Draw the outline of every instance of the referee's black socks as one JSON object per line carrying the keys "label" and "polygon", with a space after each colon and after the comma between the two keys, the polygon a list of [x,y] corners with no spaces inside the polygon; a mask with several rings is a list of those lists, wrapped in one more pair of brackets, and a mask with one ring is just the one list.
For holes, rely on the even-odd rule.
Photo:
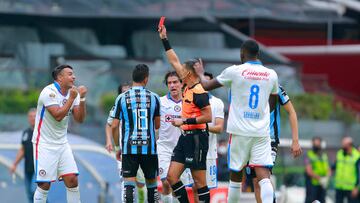
{"label": "referee's black socks", "polygon": [[209,190],[207,186],[203,187],[197,190],[199,198],[199,202],[202,203],[210,203],[210,194]]}
{"label": "referee's black socks", "polygon": [[171,186],[176,197],[179,201],[181,203],[189,203],[188,196],[187,198],[187,193],[185,187],[181,181],[180,181],[175,184]]}

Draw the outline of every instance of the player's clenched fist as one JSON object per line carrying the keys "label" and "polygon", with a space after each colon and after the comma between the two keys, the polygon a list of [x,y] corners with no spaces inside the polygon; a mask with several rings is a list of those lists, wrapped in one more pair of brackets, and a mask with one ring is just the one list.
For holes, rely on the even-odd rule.
{"label": "player's clenched fist", "polygon": [[78,91],[76,87],[74,85],[73,87],[69,89],[69,93],[70,93],[69,97],[73,99],[75,99],[77,97]]}
{"label": "player's clenched fist", "polygon": [[86,95],[87,91],[87,87],[86,87],[82,85],[77,88],[77,89],[80,95],[80,98],[84,98]]}

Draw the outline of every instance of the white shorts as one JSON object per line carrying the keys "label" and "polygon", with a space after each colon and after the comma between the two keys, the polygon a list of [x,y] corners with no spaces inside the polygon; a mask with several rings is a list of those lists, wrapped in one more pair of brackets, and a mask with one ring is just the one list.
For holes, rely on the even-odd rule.
{"label": "white shorts", "polygon": [[[168,172],[171,160],[171,153],[158,153],[159,167],[159,174],[160,178],[162,181],[166,179]],[[190,186],[193,184],[193,180],[190,169],[188,168],[186,168],[182,174],[180,178],[180,179],[185,186]]]}
{"label": "white shorts", "polygon": [[242,170],[244,166],[245,166],[249,163],[249,167],[266,167],[270,168],[273,166],[273,162],[271,154],[271,140],[269,136],[263,137],[251,137],[231,134],[229,142],[228,155],[229,156],[228,161],[229,169],[234,171],[238,171]]}
{"label": "white shorts", "polygon": [[[137,172],[136,181],[138,183],[145,184],[145,179],[143,171],[142,172],[141,168],[140,166]],[[122,169],[122,162],[117,160],[117,167],[120,180],[122,181],[122,171],[121,173]]]}
{"label": "white shorts", "polygon": [[59,145],[51,144],[46,144],[42,143],[37,146],[33,144],[34,150],[33,151],[34,155],[35,175],[35,182],[53,182],[57,180],[61,180],[63,176],[74,174],[78,175],[79,174],[77,166],[70,146],[68,143]]}
{"label": "white shorts", "polygon": [[209,189],[217,188],[217,159],[207,159],[206,166],[207,167],[206,174],[207,185]]}

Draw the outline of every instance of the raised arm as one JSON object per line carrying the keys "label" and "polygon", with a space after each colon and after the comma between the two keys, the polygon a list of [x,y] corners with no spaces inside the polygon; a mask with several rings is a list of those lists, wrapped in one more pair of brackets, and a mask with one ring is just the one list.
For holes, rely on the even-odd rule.
{"label": "raised arm", "polygon": [[78,90],[80,97],[80,104],[76,106],[74,106],[73,112],[73,116],[76,121],[80,123],[81,123],[85,120],[86,114],[86,110],[85,97],[87,92],[87,88],[84,86],[80,86],[79,85]]}
{"label": "raised arm", "polygon": [[185,77],[187,73],[185,69],[183,67],[178,57],[173,49],[171,48],[170,43],[167,37],[167,33],[166,28],[165,26],[162,26],[158,31],[164,47],[168,61],[175,70],[180,77],[180,78],[184,78]]}
{"label": "raised arm", "polygon": [[60,122],[64,117],[68,115],[70,109],[77,96],[78,93],[76,88],[74,87],[69,90],[69,93],[70,95],[68,101],[61,107],[56,104],[57,105],[52,105],[54,104],[45,100],[52,99],[54,99],[54,97],[52,98],[48,97],[48,94],[43,96],[49,98],[44,98],[44,103],[48,112],[53,116],[56,121]]}
{"label": "raised arm", "polygon": [[198,75],[200,79],[201,84],[206,91],[209,91],[223,86],[224,85],[220,84],[216,78],[210,79],[212,80],[207,80],[204,74],[205,72],[202,60],[200,59],[199,58],[199,63],[196,63],[194,66],[195,71]]}

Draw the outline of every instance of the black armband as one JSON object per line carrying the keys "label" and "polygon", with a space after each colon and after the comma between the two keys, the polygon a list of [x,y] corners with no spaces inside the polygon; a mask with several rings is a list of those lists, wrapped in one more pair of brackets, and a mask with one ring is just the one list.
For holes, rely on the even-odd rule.
{"label": "black armband", "polygon": [[165,51],[167,51],[171,49],[172,49],[170,45],[169,40],[167,38],[163,38],[165,39],[162,39],[162,41]]}
{"label": "black armband", "polygon": [[197,124],[196,118],[187,118],[186,121],[185,119],[183,123],[186,124]]}

